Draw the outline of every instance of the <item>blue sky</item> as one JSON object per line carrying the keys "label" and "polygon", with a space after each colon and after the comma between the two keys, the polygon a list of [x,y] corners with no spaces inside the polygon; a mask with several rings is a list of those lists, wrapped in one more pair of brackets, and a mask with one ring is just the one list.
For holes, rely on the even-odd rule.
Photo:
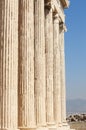
{"label": "blue sky", "polygon": [[65,10],[66,18],[66,25],[68,30],[66,34],[65,32],[65,45],[66,63],[66,81],[67,95],[67,99],[75,99],[77,98],[86,99],[86,0],[70,0],[70,5],[69,9]]}

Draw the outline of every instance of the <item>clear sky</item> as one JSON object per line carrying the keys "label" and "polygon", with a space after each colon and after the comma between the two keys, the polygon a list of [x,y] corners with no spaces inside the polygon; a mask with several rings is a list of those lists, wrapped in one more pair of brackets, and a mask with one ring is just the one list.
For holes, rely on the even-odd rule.
{"label": "clear sky", "polygon": [[66,34],[65,32],[65,45],[66,63],[66,81],[67,95],[67,99],[73,99],[77,98],[86,99],[86,0],[70,0],[70,5],[69,9],[65,10],[66,16],[66,25],[68,30]]}

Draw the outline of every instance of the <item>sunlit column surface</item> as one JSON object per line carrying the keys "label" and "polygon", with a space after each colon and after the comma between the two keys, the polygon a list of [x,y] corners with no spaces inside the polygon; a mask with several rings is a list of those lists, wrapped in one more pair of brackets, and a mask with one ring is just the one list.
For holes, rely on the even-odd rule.
{"label": "sunlit column surface", "polygon": [[45,11],[45,38],[46,44],[45,42],[46,46],[45,50],[46,52],[46,100],[47,116],[47,124],[51,125],[54,124],[54,116],[53,101],[53,16],[52,9],[48,9],[46,6]]}
{"label": "sunlit column surface", "polygon": [[19,70],[18,72],[19,76],[19,81],[18,86],[19,90],[18,95],[18,107],[19,105],[18,113],[19,117],[18,118],[18,122],[19,128],[34,128],[35,126],[35,118],[34,101],[34,0],[19,0],[19,68],[18,66]]}
{"label": "sunlit column surface", "polygon": [[0,0],[0,129],[3,130],[16,130],[18,127],[18,112],[17,114],[18,106],[18,70],[18,0]]}
{"label": "sunlit column surface", "polygon": [[64,50],[65,52],[64,47],[64,37],[65,27],[63,23],[61,24],[60,25],[60,55],[61,63],[60,61],[61,65],[60,63],[61,69],[61,105],[62,111],[61,109],[62,119],[62,123],[66,123],[66,93],[65,80],[65,54]]}
{"label": "sunlit column surface", "polygon": [[35,48],[34,46],[35,50],[35,101],[36,117],[36,121],[38,126],[45,126],[46,124],[46,103],[45,105],[46,97],[46,89],[45,84],[46,86],[45,75],[45,42],[44,27],[44,0],[35,0]]}
{"label": "sunlit column surface", "polygon": [[60,52],[59,37],[59,17],[57,13],[54,17],[54,49],[53,56],[54,54],[53,60],[54,58],[53,63],[54,74],[53,72],[54,75],[53,78],[54,76],[53,88],[54,86],[54,115],[55,121],[58,126],[61,124],[61,89],[60,74]]}

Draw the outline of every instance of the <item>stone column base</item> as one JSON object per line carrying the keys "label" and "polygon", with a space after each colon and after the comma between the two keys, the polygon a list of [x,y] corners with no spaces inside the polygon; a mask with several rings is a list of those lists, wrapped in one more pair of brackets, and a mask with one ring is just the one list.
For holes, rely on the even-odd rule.
{"label": "stone column base", "polygon": [[15,128],[17,129],[13,128],[0,128],[0,130],[21,130],[19,129]]}
{"label": "stone column base", "polygon": [[36,128],[36,130],[48,130],[48,128],[46,127],[40,127]]}
{"label": "stone column base", "polygon": [[67,122],[63,122],[65,123],[62,123],[62,126],[64,130],[70,130],[70,127]]}
{"label": "stone column base", "polygon": [[68,124],[60,127],[58,127],[54,125],[50,125],[46,127],[42,127],[34,128],[23,128],[15,129],[11,128],[13,129],[9,128],[0,128],[0,130],[73,130],[75,129],[70,129],[70,126]]}
{"label": "stone column base", "polygon": [[69,125],[66,123],[62,123],[62,126],[57,127],[57,130],[73,130],[75,129],[71,129]]}
{"label": "stone column base", "polygon": [[57,127],[55,126],[48,126],[48,130],[57,130]]}
{"label": "stone column base", "polygon": [[70,129],[70,126],[67,124],[63,125],[65,126],[61,126],[57,127],[56,125],[51,125],[44,127],[39,127],[35,129],[37,130],[73,130],[75,129]]}
{"label": "stone column base", "polygon": [[23,127],[19,127],[19,130],[36,130],[36,127],[32,128]]}
{"label": "stone column base", "polygon": [[73,130],[75,129],[70,129],[69,125],[68,127],[66,126],[65,128],[64,126],[60,127],[50,126],[52,127],[47,126],[49,127],[45,127],[33,128],[26,128],[14,129],[9,128],[5,129],[7,128],[3,129],[0,128],[0,130]]}

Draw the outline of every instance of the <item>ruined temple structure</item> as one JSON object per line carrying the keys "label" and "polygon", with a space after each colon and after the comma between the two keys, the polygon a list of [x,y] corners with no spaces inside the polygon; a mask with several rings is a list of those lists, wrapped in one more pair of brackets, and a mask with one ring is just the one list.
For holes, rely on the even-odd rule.
{"label": "ruined temple structure", "polygon": [[66,122],[66,110],[65,87],[65,70],[64,49],[64,33],[66,29],[65,22],[65,18],[64,9],[69,6],[69,0],[0,0],[0,130],[69,130],[70,128]]}

